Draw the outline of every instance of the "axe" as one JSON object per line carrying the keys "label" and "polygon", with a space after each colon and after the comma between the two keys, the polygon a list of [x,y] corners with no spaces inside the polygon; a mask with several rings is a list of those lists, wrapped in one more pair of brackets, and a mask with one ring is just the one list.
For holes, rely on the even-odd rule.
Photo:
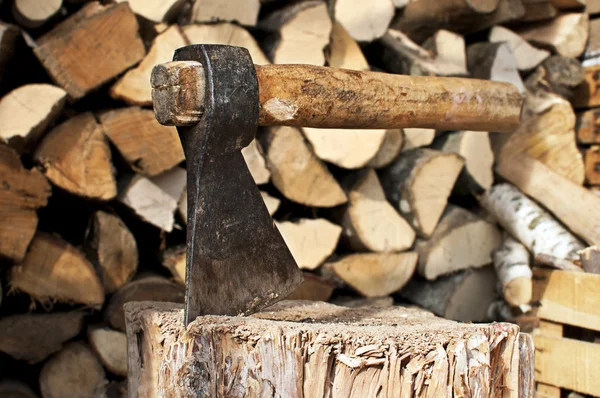
{"label": "axe", "polygon": [[275,125],[326,128],[394,128],[415,127],[453,130],[457,129],[503,132],[511,132],[519,126],[523,98],[515,86],[505,83],[463,78],[419,77],[346,70],[305,65],[254,65],[247,49],[222,45],[191,45],[176,50],[173,61],[155,66],[151,79],[155,116],[161,124],[177,126],[186,156],[188,181],[188,206],[185,325],[201,315],[249,315],[289,295],[302,281],[302,274],[273,222],[241,154],[241,150],[254,139],[257,127]]}

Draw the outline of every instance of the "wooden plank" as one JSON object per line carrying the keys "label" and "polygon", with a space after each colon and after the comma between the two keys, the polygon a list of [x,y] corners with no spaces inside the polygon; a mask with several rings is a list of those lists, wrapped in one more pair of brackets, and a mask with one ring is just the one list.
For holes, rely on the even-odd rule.
{"label": "wooden plank", "polygon": [[534,342],[536,349],[535,359],[536,379],[539,382],[579,392],[596,396],[600,395],[600,379],[597,375],[597,366],[600,361],[600,344],[584,342],[571,339],[550,337],[539,334],[534,334]]}
{"label": "wooden plank", "polygon": [[600,275],[592,274],[534,268],[533,273],[533,302],[539,301],[540,305],[537,314],[540,318],[557,322],[600,331],[600,295],[597,290],[600,285]]}

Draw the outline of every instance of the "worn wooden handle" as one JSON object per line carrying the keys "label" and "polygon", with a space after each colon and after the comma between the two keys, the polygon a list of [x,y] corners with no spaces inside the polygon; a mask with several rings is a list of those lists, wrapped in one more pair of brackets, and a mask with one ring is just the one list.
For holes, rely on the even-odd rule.
{"label": "worn wooden handle", "polygon": [[[255,65],[259,85],[260,107],[259,124],[264,126],[279,125],[324,128],[431,128],[449,130],[472,130],[502,132],[512,132],[519,126],[523,99],[516,87],[512,84],[464,78],[409,76],[370,72],[355,71],[306,65]],[[155,114],[160,123],[170,125],[188,125],[198,122],[202,116],[204,99],[204,74],[199,63],[192,61],[177,61],[155,66],[152,78]]]}

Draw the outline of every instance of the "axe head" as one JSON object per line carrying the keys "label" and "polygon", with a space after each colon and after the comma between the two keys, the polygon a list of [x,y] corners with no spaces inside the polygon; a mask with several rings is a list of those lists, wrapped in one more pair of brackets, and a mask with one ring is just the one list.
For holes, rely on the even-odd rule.
{"label": "axe head", "polygon": [[200,97],[204,97],[201,121],[195,125],[177,126],[186,156],[188,207],[185,323],[188,324],[200,315],[248,315],[286,297],[302,282],[302,274],[268,212],[266,207],[242,156],[241,149],[249,144],[254,138],[258,124],[259,105],[257,77],[251,57],[245,48],[218,45],[193,45],[177,49],[173,61],[197,61],[198,70],[192,73],[187,68],[174,78],[173,72],[157,67],[153,72],[152,80],[155,111],[160,114],[165,101],[177,102],[196,101]]}

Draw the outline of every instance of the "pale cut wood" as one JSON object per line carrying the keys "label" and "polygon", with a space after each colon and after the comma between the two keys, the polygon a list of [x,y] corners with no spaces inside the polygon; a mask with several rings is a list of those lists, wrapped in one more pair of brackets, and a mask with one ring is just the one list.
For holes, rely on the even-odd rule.
{"label": "pale cut wood", "polygon": [[589,16],[595,15],[600,13],[600,0],[585,0],[587,4],[586,11],[591,15]]}
{"label": "pale cut wood", "polygon": [[45,363],[42,369],[39,377],[40,389],[44,398],[56,398],[72,396],[72,397],[91,398],[98,397],[104,390],[108,382],[103,367],[87,345],[81,342],[74,342],[65,347],[62,351]]}
{"label": "pale cut wood", "polygon": [[21,314],[4,317],[0,321],[0,351],[10,355],[14,358],[32,364],[41,362],[52,354],[61,350],[64,343],[71,339],[80,333],[84,325],[84,319],[85,313],[81,311],[59,312],[48,314]]}
{"label": "pale cut wood", "polygon": [[561,398],[561,389],[558,387],[552,386],[547,384],[541,383],[538,382],[536,388],[536,398]]}
{"label": "pale cut wood", "polygon": [[491,146],[488,132],[462,131],[458,131],[447,135],[434,145],[435,148],[447,153],[455,153],[461,156],[465,162],[465,166],[459,176],[455,190],[463,194],[483,191],[491,187],[493,183],[493,170],[494,156]]}
{"label": "pale cut wood", "polygon": [[110,94],[113,98],[120,99],[130,104],[139,105],[152,105],[152,101],[150,81],[151,72],[154,65],[172,60],[175,49],[185,46],[188,43],[178,26],[174,25],[156,37],[151,46],[148,53],[139,64],[134,68],[125,73],[110,89]]}
{"label": "pale cut wood", "polygon": [[327,302],[330,298],[335,288],[335,285],[327,279],[320,277],[308,272],[303,272],[304,279],[297,289],[286,298],[286,300],[299,300],[320,301]]}
{"label": "pale cut wood", "polygon": [[279,39],[270,46],[268,53],[270,59],[276,64],[299,64],[324,65],[325,59],[323,50],[329,43],[332,27],[332,23],[328,13],[326,3],[319,1],[305,1],[296,4],[292,4],[274,13],[262,20],[260,26],[264,29],[279,33]]}
{"label": "pale cut wood", "polygon": [[458,206],[448,205],[435,230],[428,240],[417,240],[415,249],[419,256],[418,273],[427,279],[433,280],[442,275],[449,274],[462,269],[482,267],[492,262],[492,252],[501,245],[501,234],[497,227],[478,217],[474,214]]}
{"label": "pale cut wood", "polygon": [[150,181],[168,195],[174,200],[179,203],[186,188],[187,182],[187,173],[186,169],[177,166],[158,175],[151,178]]}
{"label": "pale cut wood", "polygon": [[192,9],[192,21],[202,23],[220,21],[235,21],[242,25],[251,26],[256,25],[260,8],[260,0],[229,0],[225,2],[218,0],[194,0],[194,5]]}
{"label": "pale cut wood", "polygon": [[592,185],[596,185],[600,184],[600,146],[593,146],[584,151],[585,175],[585,182]]}
{"label": "pale cut wood", "polygon": [[357,70],[369,70],[370,68],[368,62],[363,54],[361,49],[357,43],[347,31],[341,23],[335,21],[332,28],[330,42],[328,47],[325,52],[326,61],[330,67]]}
{"label": "pale cut wood", "polygon": [[600,85],[600,63],[587,63],[585,60],[583,64],[585,75],[585,81],[575,88],[572,101],[574,108],[591,108],[600,106],[600,91],[598,88]]}
{"label": "pale cut wood", "polygon": [[11,91],[0,100],[0,140],[19,151],[34,149],[48,126],[54,122],[61,113],[66,102],[67,94],[63,89],[49,84],[27,84]]}
{"label": "pale cut wood", "polygon": [[347,169],[355,169],[363,167],[376,156],[384,141],[387,130],[375,129],[354,130],[350,129],[327,129],[303,128],[304,135],[311,145],[316,156],[323,160]]}
{"label": "pale cut wood", "polygon": [[250,144],[241,151],[250,172],[256,184],[259,185],[268,183],[270,179],[270,172],[267,167],[262,148],[257,140],[253,140]]}
{"label": "pale cut wood", "polygon": [[579,185],[583,184],[585,177],[585,171],[583,158],[576,144],[575,129],[576,118],[571,105],[563,99],[557,99],[556,103],[550,106],[546,111],[535,115],[523,123],[517,131],[508,137],[501,149],[502,154],[512,155],[518,153],[524,153],[538,160],[557,173]]}
{"label": "pale cut wood", "polygon": [[275,222],[277,227],[298,265],[302,269],[313,270],[320,266],[335,250],[341,234],[342,228],[324,219],[301,219],[296,222]]}
{"label": "pale cut wood", "polygon": [[333,207],[347,202],[347,198],[342,189],[321,161],[310,151],[299,130],[289,127],[270,128],[261,141],[266,152],[267,166],[271,172],[271,179],[276,188],[287,198],[295,202],[314,207]]}
{"label": "pale cut wood", "polygon": [[95,1],[86,5],[52,30],[37,40],[34,52],[53,79],[74,99],[79,99],[121,73],[138,62],[144,57],[145,49],[142,41],[138,34],[138,24],[127,3],[103,6]]}
{"label": "pale cut wood", "polygon": [[355,40],[359,41],[370,42],[383,36],[387,29],[394,15],[395,11],[394,6],[391,0],[376,0],[368,2],[357,0],[335,0],[333,8],[333,13],[336,19],[348,32]]}
{"label": "pale cut wood", "polygon": [[0,382],[0,396],[7,398],[38,398],[38,395],[27,385],[19,381],[5,379]]}
{"label": "pale cut wood", "polygon": [[468,76],[465,41],[463,36],[444,29],[440,29],[430,38],[423,44],[424,48],[433,52],[435,59],[435,63],[437,66],[437,74],[444,76]]}
{"label": "pale cut wood", "polygon": [[536,350],[535,360],[536,366],[536,380],[551,385],[577,391],[594,396],[600,395],[600,380],[595,375],[595,365],[600,359],[600,345],[566,338],[547,337],[542,334],[533,334]]}
{"label": "pale cut wood", "polygon": [[486,320],[488,309],[496,298],[495,289],[497,281],[495,273],[492,267],[486,267],[479,269],[464,270],[447,276],[441,277],[434,281],[427,281],[414,277],[400,292],[401,296],[439,316],[457,321],[466,322],[482,321]]}
{"label": "pale cut wood", "polygon": [[123,307],[125,303],[136,301],[143,301],[150,300],[173,303],[180,303],[184,302],[185,290],[182,285],[170,281],[165,278],[157,276],[148,276],[133,281],[124,286],[115,293],[111,298],[104,311],[104,316],[106,321],[112,328],[125,333],[126,328],[124,311]]}
{"label": "pale cut wood", "polygon": [[173,277],[173,280],[181,284],[185,284],[186,276],[186,256],[187,254],[185,245],[178,245],[180,246],[175,246],[168,249],[163,253],[162,260],[162,265],[169,270]]}
{"label": "pale cut wood", "polygon": [[153,111],[136,107],[129,107],[103,113],[99,119],[105,134],[134,171],[147,176],[154,176],[174,167],[185,159],[182,146],[176,128],[168,126],[162,126],[156,121]]}
{"label": "pale cut wood", "polygon": [[426,237],[431,236],[443,212],[455,182],[465,162],[458,155],[445,153],[429,149],[418,148],[405,152],[392,164],[380,172],[379,176],[387,198],[398,211],[405,217],[420,236]]}
{"label": "pale cut wood", "polygon": [[494,43],[480,42],[472,45],[467,48],[467,52],[468,68],[472,77],[480,79],[486,79],[513,84],[521,93],[525,91],[524,85],[519,73],[516,59],[507,43]]}
{"label": "pale cut wood", "polygon": [[97,211],[92,216],[86,234],[85,240],[86,253],[94,265],[101,279],[106,294],[111,294],[131,280],[138,267],[138,250],[135,237],[120,218],[116,215],[101,211]]}
{"label": "pale cut wood", "polygon": [[202,25],[189,25],[182,27],[184,33],[191,44],[220,44],[244,47],[249,51],[253,61],[255,64],[264,65],[270,63],[258,44],[251,34],[243,28],[237,25],[230,23],[218,23],[220,24]]}
{"label": "pale cut wood", "polygon": [[418,254],[415,252],[406,252],[402,253],[377,253],[355,254],[345,256],[335,262],[327,263],[325,267],[331,267],[337,276],[362,295],[368,297],[373,297],[386,296],[399,290],[411,279],[416,267]]}
{"label": "pale cut wood", "polygon": [[92,265],[80,251],[61,239],[44,233],[37,232],[23,261],[11,268],[9,280],[11,289],[24,292],[43,304],[57,302],[78,303],[87,305],[93,308],[100,308],[104,301],[104,290],[101,282]]}
{"label": "pale cut wood", "polygon": [[596,246],[592,246],[581,250],[578,253],[580,258],[580,262],[582,267],[584,271],[589,273],[600,274],[600,249]]}
{"label": "pale cut wood", "polygon": [[0,143],[0,220],[0,256],[13,262],[20,262],[24,257],[30,242],[36,231],[38,223],[37,209],[45,206],[51,193],[50,184],[36,168],[29,170],[24,168],[18,155],[15,151],[4,144]]}
{"label": "pale cut wood", "polygon": [[186,1],[184,0],[116,0],[117,3],[128,2],[131,9],[135,14],[155,23],[159,23],[174,20],[184,8]]}
{"label": "pale cut wood", "polygon": [[507,157],[502,157],[497,161],[496,171],[503,177],[515,185],[526,194],[530,196],[541,204],[551,212],[574,233],[587,243],[593,245],[600,244],[600,231],[597,227],[600,223],[600,198],[593,193],[554,172],[542,163],[524,154],[519,154]]}
{"label": "pale cut wood", "polygon": [[404,138],[402,129],[390,129],[385,131],[384,139],[382,144],[374,158],[367,163],[367,166],[377,169],[386,167],[394,161],[401,151],[404,143]]}
{"label": "pale cut wood", "polygon": [[442,71],[437,64],[433,52],[423,48],[410,39],[406,34],[401,31],[393,29],[389,29],[379,41],[381,45],[380,58],[387,71],[399,74],[418,76],[426,76],[435,75]]}
{"label": "pale cut wood", "polygon": [[90,327],[87,334],[89,343],[92,349],[95,353],[100,361],[108,371],[120,376],[127,376],[127,339],[125,333],[107,328],[99,327]]}
{"label": "pale cut wood", "polygon": [[402,128],[404,139],[402,151],[403,152],[411,149],[428,146],[434,141],[436,134],[436,129],[414,128]]}
{"label": "pale cut wood", "polygon": [[22,26],[26,28],[37,28],[43,25],[59,12],[62,6],[62,0],[47,0],[43,1],[29,0],[14,0],[12,8],[12,14],[16,21]]}
{"label": "pale cut wood", "polygon": [[491,29],[489,36],[489,41],[493,43],[500,42],[505,42],[509,47],[516,61],[517,67],[520,71],[528,71],[536,67],[547,58],[550,56],[550,52],[542,49],[538,49],[529,44],[529,43],[516,33],[502,26],[496,26]]}
{"label": "pale cut wood", "polygon": [[589,22],[589,16],[585,13],[568,13],[557,17],[557,18],[548,22],[544,22],[528,27],[521,28],[516,31],[522,38],[538,45],[549,48],[558,54],[567,57],[578,57],[584,52],[588,38]]}
{"label": "pale cut wood", "polygon": [[149,179],[138,174],[133,176],[126,176],[120,183],[121,187],[119,193],[118,200],[130,209],[143,220],[166,232],[171,232],[174,224],[174,215],[178,205],[178,200],[174,198]]}
{"label": "pale cut wood", "polygon": [[480,203],[503,227],[507,231],[531,251],[533,255],[544,254],[568,260],[578,259],[577,251],[584,248],[581,242],[559,223],[547,212],[526,196],[513,185],[504,183],[491,187],[480,199]]}
{"label": "pale cut wood", "polygon": [[261,195],[269,213],[272,216],[278,209],[281,203],[280,199],[270,195],[267,192],[261,191]]}
{"label": "pale cut wood", "polygon": [[512,306],[519,306],[527,304],[531,301],[532,295],[532,276],[529,259],[530,255],[525,247],[505,233],[502,244],[498,249],[493,252],[493,262],[499,282],[502,287],[502,292],[506,302]]}
{"label": "pale cut wood", "polygon": [[597,285],[600,281],[600,275],[580,272],[574,272],[533,268],[533,301],[538,301],[540,306],[537,310],[537,316],[541,318],[564,324],[571,325],[593,330],[600,331],[600,308],[599,303],[600,299],[596,293]]}
{"label": "pale cut wood", "polygon": [[[181,307],[156,303],[127,303],[128,331],[128,348],[130,365],[129,390],[141,397],[198,394],[197,385],[204,385],[208,394],[227,396],[234,392],[246,396],[320,397],[332,395],[343,398],[380,396],[385,397],[423,396],[436,397],[456,389],[457,395],[468,396],[467,391],[481,391],[480,396],[501,396],[508,388],[516,398],[519,388],[512,381],[519,378],[518,326],[506,324],[483,325],[461,324],[436,318],[422,311],[400,307],[378,308],[350,308],[321,303],[289,301],[274,305],[266,312],[247,317],[199,317],[184,331]],[[190,375],[189,383],[179,383],[182,369],[207,369],[206,379]],[[225,366],[225,358],[237,358],[236,367]],[[192,355],[186,348],[191,346],[198,347]],[[217,377],[225,367],[226,377]],[[366,318],[371,326],[365,325]]]}
{"label": "pale cut wood", "polygon": [[600,20],[596,19],[591,19],[589,23],[589,28],[590,30],[589,34],[589,38],[585,52],[582,58],[586,60],[588,59],[597,58],[600,54],[600,37],[599,39],[600,31]]}
{"label": "pale cut wood", "polygon": [[109,145],[101,127],[91,113],[87,112],[71,118],[56,127],[49,132],[38,146],[33,158],[42,166],[43,172],[53,184],[75,195],[98,200],[109,200],[115,198],[117,191]]}
{"label": "pale cut wood", "polygon": [[371,169],[366,169],[354,176],[349,184],[347,193],[349,200],[347,207],[344,211],[341,220],[341,224],[344,229],[343,235],[348,244],[355,250],[360,251],[387,252],[396,252],[408,249],[412,246],[415,238],[415,233],[411,227],[386,200],[385,194],[376,173]]}

